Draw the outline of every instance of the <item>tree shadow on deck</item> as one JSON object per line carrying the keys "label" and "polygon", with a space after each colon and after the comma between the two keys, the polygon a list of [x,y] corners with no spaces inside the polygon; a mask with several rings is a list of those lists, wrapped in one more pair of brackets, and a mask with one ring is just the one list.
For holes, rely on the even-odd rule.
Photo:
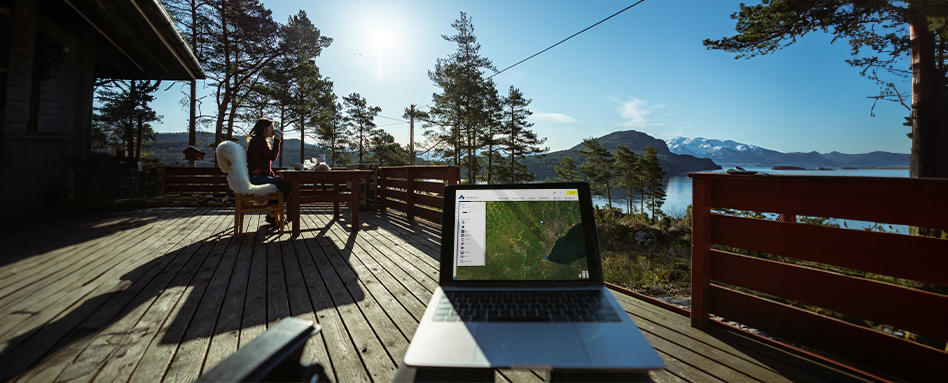
{"label": "tree shadow on deck", "polygon": [[159,220],[158,213],[145,216],[130,216],[123,212],[96,213],[91,220],[88,215],[69,215],[46,217],[34,220],[29,220],[20,225],[13,225],[0,233],[0,243],[4,244],[4,249],[0,254],[0,267],[34,256],[117,233],[121,231],[143,226]]}
{"label": "tree shadow on deck", "polygon": [[401,212],[392,210],[383,210],[371,215],[370,220],[376,220],[385,221],[387,231],[397,235],[401,238],[412,244],[418,249],[422,251],[433,259],[440,261],[440,247],[442,234],[441,225],[416,218],[415,220],[409,220],[405,214]]}
{"label": "tree shadow on deck", "polygon": [[[63,310],[57,319],[32,329],[8,341],[0,354],[0,381],[8,381],[46,359],[69,364],[62,377],[67,379],[96,373],[113,359],[140,358],[157,344],[180,344],[186,341],[228,333],[236,336],[221,338],[234,343],[231,348],[236,350],[236,339],[258,335],[268,326],[288,316],[297,316],[352,304],[366,298],[350,262],[356,233],[342,239],[331,239],[328,227],[294,239],[287,233],[281,237],[263,227],[257,231],[233,237],[233,226],[160,255],[121,276],[121,282],[114,285],[110,291],[94,296]],[[238,334],[250,328],[249,334]]]}

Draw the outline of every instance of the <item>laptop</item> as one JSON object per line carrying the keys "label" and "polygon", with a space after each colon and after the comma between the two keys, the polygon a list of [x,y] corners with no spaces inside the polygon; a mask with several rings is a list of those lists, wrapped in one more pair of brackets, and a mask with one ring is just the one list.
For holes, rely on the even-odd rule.
{"label": "laptop", "polygon": [[439,284],[430,301],[404,357],[404,364],[411,367],[498,368],[556,370],[644,371],[664,368],[664,362],[604,284],[597,235],[589,186],[586,182],[473,185],[449,185],[445,187]]}

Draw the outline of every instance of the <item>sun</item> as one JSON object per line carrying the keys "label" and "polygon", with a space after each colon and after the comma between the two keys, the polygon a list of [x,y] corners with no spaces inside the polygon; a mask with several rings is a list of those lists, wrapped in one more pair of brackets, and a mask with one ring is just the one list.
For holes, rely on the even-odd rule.
{"label": "sun", "polygon": [[392,41],[392,33],[389,28],[382,26],[377,26],[372,29],[369,35],[372,45],[379,50],[379,52],[383,51],[391,45]]}

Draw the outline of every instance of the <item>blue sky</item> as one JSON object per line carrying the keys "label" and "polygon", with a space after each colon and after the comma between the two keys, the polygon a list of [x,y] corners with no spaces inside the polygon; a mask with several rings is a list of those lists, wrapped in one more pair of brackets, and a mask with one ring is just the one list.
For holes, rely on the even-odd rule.
{"label": "blue sky", "polygon": [[[895,102],[879,102],[871,118],[869,114],[880,87],[843,61],[851,56],[846,42],[830,43],[832,36],[820,33],[808,35],[790,47],[767,56],[734,60],[734,54],[704,49],[701,40],[733,35],[735,21],[730,19],[740,1],[708,0],[647,0],[637,6],[524,63],[494,77],[497,87],[504,95],[511,84],[520,89],[531,102],[533,130],[545,138],[551,150],[567,149],[589,137],[599,137],[617,130],[637,130],[665,140],[676,136],[729,139],[780,151],[864,153],[876,150],[903,153],[910,152],[909,128],[900,125],[909,111]],[[317,60],[321,73],[332,80],[338,97],[357,92],[382,110],[376,123],[405,145],[408,141],[409,124],[399,120],[406,106],[430,104],[432,93],[441,91],[426,77],[438,58],[448,57],[457,47],[440,36],[455,34],[451,25],[463,10],[472,20],[482,53],[501,70],[595,23],[635,2],[628,1],[446,1],[418,0],[384,1],[356,0],[345,1],[263,0],[280,23],[303,9],[323,34],[335,40]],[[187,112],[179,104],[184,85],[175,86],[160,95],[153,107],[165,118],[156,128],[160,132],[186,132]],[[892,79],[903,94],[910,92],[910,80]]]}

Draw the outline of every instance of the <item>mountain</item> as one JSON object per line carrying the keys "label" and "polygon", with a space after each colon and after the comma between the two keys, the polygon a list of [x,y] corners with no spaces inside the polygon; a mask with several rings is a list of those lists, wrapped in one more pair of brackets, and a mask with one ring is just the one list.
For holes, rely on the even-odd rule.
{"label": "mountain", "polygon": [[[613,151],[621,144],[625,144],[638,156],[644,154],[644,148],[647,143],[656,148],[660,164],[667,174],[671,174],[720,169],[721,167],[708,158],[697,158],[692,155],[682,155],[671,152],[665,142],[639,131],[630,130],[611,133],[596,139],[607,149]],[[538,180],[553,179],[557,177],[555,168],[563,157],[571,156],[577,165],[583,164],[584,160],[582,156],[578,151],[583,148],[582,142],[569,149],[551,152],[542,157],[536,156],[527,157],[523,162],[529,167],[529,171],[535,173]]]}
{"label": "mountain", "polygon": [[[183,165],[187,164],[182,151],[188,147],[188,133],[159,133],[155,142],[146,144],[142,151],[154,153],[154,157],[158,159],[165,165],[172,165],[176,164]],[[211,161],[214,151],[209,145],[214,140],[214,134],[205,132],[198,132],[195,146],[206,153],[205,157],[206,161],[199,161],[195,164],[200,167],[216,166]],[[295,163],[300,163],[300,139],[288,139],[284,142],[283,151],[283,167],[288,167]],[[312,144],[306,143],[304,153],[307,158],[312,158],[324,154],[323,150]],[[247,141],[240,136],[238,143],[246,149]],[[279,166],[279,160],[274,162],[274,166]]]}
{"label": "mountain", "polygon": [[750,166],[761,167],[784,166],[794,166],[808,168],[831,168],[854,167],[860,168],[883,167],[905,167],[909,165],[909,154],[903,154],[877,151],[863,154],[846,154],[835,152],[822,154],[814,151],[806,153],[798,152],[785,153],[763,148],[753,145],[727,140],[708,139],[699,137],[695,138],[676,137],[668,140],[668,147],[671,152],[678,154],[686,154],[701,158],[708,158],[723,166]]}

